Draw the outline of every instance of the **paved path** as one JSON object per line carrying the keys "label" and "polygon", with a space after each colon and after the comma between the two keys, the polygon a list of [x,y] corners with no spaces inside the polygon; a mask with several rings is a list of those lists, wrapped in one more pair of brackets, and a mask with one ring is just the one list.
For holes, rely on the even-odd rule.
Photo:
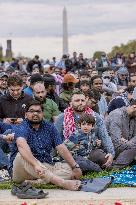
{"label": "paved path", "polygon": [[79,192],[74,191],[60,190],[45,190],[49,192],[49,197],[45,199],[35,200],[27,200],[17,199],[17,197],[11,195],[9,190],[0,190],[0,205],[20,205],[24,202],[27,202],[28,205],[32,205],[36,202],[36,205],[114,205],[114,201],[122,202],[122,205],[136,205],[136,188],[110,188],[100,194],[91,193],[83,192],[79,191]]}

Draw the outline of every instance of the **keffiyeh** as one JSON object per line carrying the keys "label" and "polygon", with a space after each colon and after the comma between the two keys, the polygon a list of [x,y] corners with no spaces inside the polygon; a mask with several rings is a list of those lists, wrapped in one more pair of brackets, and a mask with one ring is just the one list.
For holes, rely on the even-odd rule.
{"label": "keffiyeh", "polygon": [[[69,107],[65,109],[64,112],[64,116],[63,129],[64,127],[63,132],[63,134],[65,139],[69,138],[69,137],[76,129],[75,122],[73,114],[73,108],[71,107]],[[84,112],[88,114],[92,114],[93,116],[93,112],[94,113],[92,109],[88,107],[86,107]]]}

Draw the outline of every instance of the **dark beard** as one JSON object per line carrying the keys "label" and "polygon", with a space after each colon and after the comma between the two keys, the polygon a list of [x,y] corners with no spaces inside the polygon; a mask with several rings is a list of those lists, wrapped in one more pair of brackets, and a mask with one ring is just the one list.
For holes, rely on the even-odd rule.
{"label": "dark beard", "polygon": [[83,113],[85,111],[83,110],[77,110],[79,109],[75,110],[74,108],[74,111],[78,113]]}
{"label": "dark beard", "polygon": [[84,107],[81,111],[79,108],[73,107],[73,110],[76,112],[80,113],[84,112],[85,108]]}
{"label": "dark beard", "polygon": [[43,98],[43,99],[35,97],[35,100],[39,101],[42,105],[44,103],[46,99],[46,97]]}
{"label": "dark beard", "polygon": [[37,125],[41,125],[39,124],[43,121],[42,120],[40,121],[36,121],[28,120],[29,122],[32,126]]}

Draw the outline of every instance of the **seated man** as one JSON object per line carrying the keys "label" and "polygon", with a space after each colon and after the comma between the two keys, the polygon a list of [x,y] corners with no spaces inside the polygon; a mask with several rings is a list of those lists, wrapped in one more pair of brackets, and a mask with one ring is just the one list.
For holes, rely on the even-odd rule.
{"label": "seated man", "polygon": [[100,96],[100,100],[98,102],[99,111],[100,115],[104,117],[104,119],[107,115],[107,112],[108,108],[106,98],[104,95],[105,94],[100,94],[103,93],[103,88],[102,89],[103,83],[103,81],[101,76],[95,76],[91,78],[91,88],[93,92],[99,92]]}
{"label": "seated man", "polygon": [[33,98],[30,97],[22,91],[23,89],[23,82],[21,78],[17,75],[14,75],[9,77],[7,82],[8,88],[8,93],[0,97],[0,117],[5,123],[12,124],[17,123],[17,124],[21,122],[25,116],[25,109],[27,102]]}
{"label": "seated man", "polygon": [[40,83],[39,82],[44,84],[44,80],[42,76],[40,75],[42,74],[37,73],[32,75],[31,76],[28,81],[26,89],[25,87],[24,90],[23,90],[25,94],[30,95],[28,96],[33,97],[33,88],[36,83]]}
{"label": "seated man", "polygon": [[130,85],[135,87],[133,93],[133,98],[136,99],[136,74],[131,76],[130,77]]}
{"label": "seated man", "polygon": [[55,125],[59,132],[63,140],[68,139],[75,131],[77,127],[80,117],[83,113],[94,115],[95,119],[96,119],[96,123],[94,128],[96,136],[101,140],[103,149],[107,154],[106,157],[105,169],[106,168],[110,167],[113,161],[114,155],[114,148],[110,137],[107,132],[105,124],[103,119],[98,113],[92,112],[94,111],[90,108],[86,106],[86,99],[84,94],[80,91],[75,91],[72,95],[70,105],[67,109],[64,110],[64,113],[60,114],[57,119],[55,123]]}
{"label": "seated man", "polygon": [[46,92],[45,87],[43,83],[39,83],[35,84],[33,88],[34,98],[42,103],[44,108],[44,119],[48,120],[49,121],[54,122],[57,117],[60,113],[60,112],[57,105],[53,100],[46,97],[47,91]]}
{"label": "seated man", "polygon": [[45,74],[44,77],[44,82],[45,88],[47,92],[47,95],[46,95],[48,99],[52,99],[57,105],[60,111],[63,112],[64,110],[67,106],[64,102],[60,97],[61,96],[58,96],[55,90],[56,88],[56,83],[55,79],[52,75],[48,74]]}
{"label": "seated man", "polygon": [[128,86],[124,91],[123,93],[117,96],[110,101],[108,107],[108,114],[112,111],[118,108],[120,108],[124,106],[129,106],[131,101],[133,100],[133,95],[134,87],[132,86]]}
{"label": "seated man", "polygon": [[107,119],[107,128],[112,140],[113,144],[114,144],[115,152],[117,158],[115,162],[114,163],[114,167],[117,168],[122,168],[129,165],[134,159],[134,158],[136,155],[136,100],[133,100],[130,105],[131,106],[119,108],[111,112],[110,113]]}
{"label": "seated man", "polygon": [[7,92],[7,85],[8,75],[6,73],[2,72],[0,74],[0,96],[2,96],[6,94]]}
{"label": "seated man", "polygon": [[[25,115],[26,119],[20,124],[16,126],[14,126],[13,131],[15,134],[15,141],[12,146],[11,150],[11,169],[13,165],[13,181],[18,182],[22,182],[26,180],[42,179],[46,183],[50,182],[66,189],[73,190],[78,190],[81,183],[79,180],[69,180],[72,179],[79,179],[82,174],[78,164],[76,163],[71,154],[67,149],[65,145],[63,144],[59,134],[53,124],[43,120],[43,107],[39,101],[31,101],[27,106]],[[64,158],[67,163],[59,163],[53,164],[51,154],[52,148],[56,148],[61,157]]]}

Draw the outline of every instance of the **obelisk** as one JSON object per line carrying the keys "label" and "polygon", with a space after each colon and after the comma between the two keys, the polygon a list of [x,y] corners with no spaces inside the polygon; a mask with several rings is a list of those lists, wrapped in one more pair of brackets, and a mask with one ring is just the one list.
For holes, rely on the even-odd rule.
{"label": "obelisk", "polygon": [[68,31],[67,16],[67,11],[65,7],[64,6],[63,13],[63,54],[68,54]]}

